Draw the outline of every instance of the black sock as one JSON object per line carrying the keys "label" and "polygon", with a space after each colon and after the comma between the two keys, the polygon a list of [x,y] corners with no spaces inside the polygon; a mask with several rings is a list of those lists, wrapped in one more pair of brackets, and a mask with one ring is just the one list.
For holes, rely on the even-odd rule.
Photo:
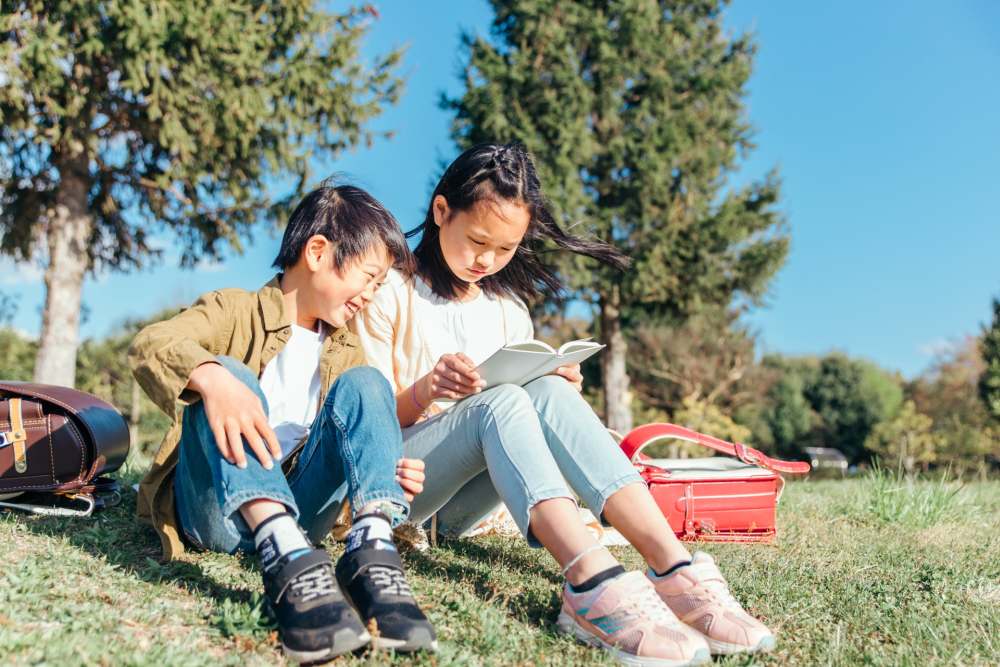
{"label": "black sock", "polygon": [[681,568],[692,564],[692,561],[688,560],[683,560],[676,563],[665,571],[661,573],[657,572],[654,569],[653,571],[656,577],[664,577],[672,573]]}
{"label": "black sock", "polygon": [[577,585],[570,584],[571,591],[575,593],[582,593],[593,589],[605,581],[612,579],[620,575],[625,573],[624,567],[620,565],[616,565],[605,570],[597,574]]}

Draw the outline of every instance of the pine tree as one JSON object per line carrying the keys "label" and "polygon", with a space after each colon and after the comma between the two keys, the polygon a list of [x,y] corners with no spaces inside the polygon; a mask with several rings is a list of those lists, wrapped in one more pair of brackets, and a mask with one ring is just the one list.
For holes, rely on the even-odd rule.
{"label": "pine tree", "polygon": [[[309,163],[314,156],[328,157],[372,138],[365,124],[398,97],[401,85],[396,73],[400,52],[390,52],[365,66],[357,50],[374,10],[368,6],[330,13],[314,8],[312,0],[130,0],[83,2],[71,0],[24,0],[2,3],[0,31],[0,251],[21,260],[46,258],[46,297],[35,377],[40,381],[73,385],[82,284],[88,271],[133,269],[159,254],[154,238],[166,230],[176,238],[186,266],[203,257],[216,258],[226,246],[238,251],[255,222],[275,223],[310,184]],[[268,185],[292,184],[286,198],[271,199]]]}
{"label": "pine tree", "polygon": [[994,299],[992,303],[993,315],[992,322],[989,327],[984,326],[980,343],[980,350],[986,367],[979,378],[979,395],[985,406],[991,420],[1000,426],[1000,300]]}
{"label": "pine tree", "polygon": [[722,23],[722,0],[636,0],[561,2],[554,0],[490,0],[495,12],[490,38],[465,35],[468,57],[464,69],[465,93],[442,104],[455,112],[453,135],[462,148],[483,141],[521,141],[535,154],[544,188],[565,224],[615,244],[634,260],[625,276],[579,258],[560,256],[554,261],[571,288],[567,296],[594,305],[602,339],[609,346],[602,358],[606,417],[610,427],[625,431],[631,426],[630,395],[626,370],[627,344],[623,329],[640,316],[681,322],[707,305],[726,306],[738,295],[756,302],[787,255],[788,239],[777,211],[778,181],[775,174],[737,190],[726,185],[741,155],[753,147],[743,99],[756,48],[748,35],[729,37]]}

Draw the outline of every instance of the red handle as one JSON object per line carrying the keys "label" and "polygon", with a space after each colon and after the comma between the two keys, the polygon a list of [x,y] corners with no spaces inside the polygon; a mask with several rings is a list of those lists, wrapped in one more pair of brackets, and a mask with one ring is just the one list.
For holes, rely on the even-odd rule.
{"label": "red handle", "polygon": [[631,461],[635,462],[642,449],[654,442],[670,438],[683,440],[701,445],[727,455],[735,457],[748,464],[757,465],[778,472],[793,474],[807,474],[811,469],[809,463],[798,461],[786,461],[772,458],[758,450],[740,443],[732,443],[679,426],[667,423],[652,423],[635,428],[622,439],[620,446]]}

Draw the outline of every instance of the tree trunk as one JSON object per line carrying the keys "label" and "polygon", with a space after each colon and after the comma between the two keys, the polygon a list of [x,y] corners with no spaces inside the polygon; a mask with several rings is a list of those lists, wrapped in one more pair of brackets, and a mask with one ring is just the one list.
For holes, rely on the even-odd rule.
{"label": "tree trunk", "polygon": [[88,244],[94,222],[88,210],[88,193],[90,182],[88,163],[85,154],[57,160],[60,174],[60,182],[54,210],[48,222],[47,237],[49,255],[45,276],[46,295],[41,333],[34,374],[35,382],[74,386],[75,376],[82,288],[84,277],[89,265]]}
{"label": "tree trunk", "polygon": [[601,298],[601,334],[608,349],[601,357],[602,365],[605,405],[605,420],[608,427],[623,434],[627,433],[633,426],[631,407],[631,395],[626,367],[627,344],[621,328],[620,311],[620,294],[617,286],[613,286],[611,294]]}

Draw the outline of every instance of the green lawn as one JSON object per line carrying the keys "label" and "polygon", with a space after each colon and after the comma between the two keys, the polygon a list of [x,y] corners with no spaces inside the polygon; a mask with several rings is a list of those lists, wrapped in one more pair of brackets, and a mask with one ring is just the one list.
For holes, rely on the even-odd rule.
{"label": "green lawn", "polygon": [[[781,501],[779,539],[770,545],[710,545],[738,598],[779,633],[777,651],[759,659],[731,658],[716,664],[870,665],[1000,665],[1000,482],[969,483],[956,494],[926,481],[908,491],[857,481],[792,483]],[[249,560],[205,553],[168,565],[158,564],[158,543],[151,529],[133,522],[134,495],[129,492],[121,506],[86,521],[0,514],[0,663],[19,665],[155,665],[284,664],[273,629],[261,611],[258,574]],[[580,646],[556,633],[554,622],[558,611],[559,577],[549,555],[526,548],[520,540],[493,537],[458,541],[406,557],[411,580],[442,641],[438,655],[396,660],[385,654],[363,654],[334,664],[523,665],[610,664],[599,651]],[[631,568],[642,565],[632,549],[615,549]],[[326,545],[336,557],[339,545]]]}

